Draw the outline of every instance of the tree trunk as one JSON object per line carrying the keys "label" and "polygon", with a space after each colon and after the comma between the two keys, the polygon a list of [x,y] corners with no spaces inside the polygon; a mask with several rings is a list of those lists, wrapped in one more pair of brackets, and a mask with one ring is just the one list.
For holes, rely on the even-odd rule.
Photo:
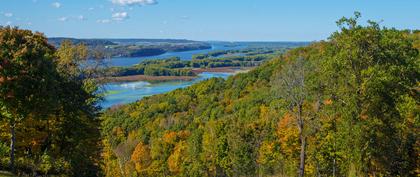
{"label": "tree trunk", "polygon": [[10,126],[11,139],[10,140],[10,170],[13,172],[15,172],[15,163],[14,165],[15,159],[15,144],[16,140],[15,131],[15,125],[16,125],[14,120],[12,120]]}
{"label": "tree trunk", "polygon": [[298,175],[299,173],[299,177],[304,177],[305,165],[305,154],[306,140],[306,136],[305,138],[303,134],[304,128],[304,121],[302,115],[302,105],[299,105],[298,108],[298,114],[297,120],[298,118],[299,137],[301,142],[300,161],[299,170]]}
{"label": "tree trunk", "polygon": [[303,177],[304,176],[305,164],[305,152],[306,142],[306,138],[302,137],[301,138],[301,144],[300,159],[299,173],[299,177]]}

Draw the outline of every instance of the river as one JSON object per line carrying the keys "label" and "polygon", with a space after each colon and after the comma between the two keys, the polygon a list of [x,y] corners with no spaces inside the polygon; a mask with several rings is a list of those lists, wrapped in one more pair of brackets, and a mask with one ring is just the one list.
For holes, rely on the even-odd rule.
{"label": "river", "polygon": [[178,57],[182,60],[191,60],[193,55],[198,54],[205,54],[209,52],[223,50],[229,50],[242,49],[246,47],[246,45],[245,44],[233,45],[229,45],[229,43],[211,43],[212,47],[211,49],[200,50],[196,50],[180,52],[170,52],[160,55],[156,56],[140,57],[123,57],[107,59],[106,63],[108,67],[115,66],[124,66],[122,67],[131,66],[139,63],[142,61],[152,59],[163,59],[173,57]]}
{"label": "river", "polygon": [[105,99],[101,105],[104,108],[108,108],[117,105],[125,104],[134,102],[144,97],[168,92],[180,88],[184,88],[189,86],[197,82],[207,79],[215,77],[226,78],[234,73],[215,73],[205,72],[200,74],[197,78],[191,81],[173,81],[165,82],[153,83],[142,81],[132,82],[114,83],[110,83],[105,85],[106,92],[105,93]]}
{"label": "river", "polygon": [[[203,80],[215,77],[227,78],[229,76],[233,73],[225,73],[205,72],[200,74],[197,78],[191,81],[172,81],[168,82],[152,83],[144,81],[131,82],[127,82],[109,83],[104,86],[105,91],[104,94],[104,101],[101,102],[100,106],[105,109],[117,105],[126,104],[134,102],[144,97],[153,95],[158,94],[166,93],[179,88],[184,88]],[[146,57],[128,58],[124,57],[120,58],[111,58],[106,61],[108,66],[131,66],[140,62],[144,60],[151,59],[162,59],[172,57],[179,57],[183,60],[191,60],[193,55],[198,54],[204,54],[213,51],[224,50],[237,49],[241,49],[247,47],[244,45],[230,46],[224,45],[227,43],[212,43],[212,47],[211,49],[180,52],[171,52],[167,53],[157,56]]]}

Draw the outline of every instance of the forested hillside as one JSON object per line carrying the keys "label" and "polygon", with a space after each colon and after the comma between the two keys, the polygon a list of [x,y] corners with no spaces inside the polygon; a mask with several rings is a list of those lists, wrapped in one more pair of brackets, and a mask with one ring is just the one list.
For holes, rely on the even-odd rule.
{"label": "forested hillside", "polygon": [[354,18],[344,18],[338,21],[339,31],[332,34],[328,40],[315,43],[309,46],[295,49],[247,73],[235,75],[226,80],[220,79],[211,79],[184,89],[179,89],[166,94],[152,96],[132,104],[109,109],[102,115],[103,155],[103,169],[106,176],[417,176],[420,171],[419,163],[420,141],[418,136],[420,113],[420,98],[419,91],[420,65],[418,32],[404,31],[381,27],[377,23],[369,22],[367,26],[362,26],[357,23],[360,14],[356,13]]}
{"label": "forested hillside", "polygon": [[[47,39],[43,34],[11,27],[0,27],[0,175],[37,176],[245,176],[418,176],[420,172],[420,141],[419,137],[420,121],[420,32],[381,27],[378,23],[370,21],[364,27],[358,23],[359,12],[354,17],[341,19],[337,22],[339,29],[326,40],[313,43],[307,46],[293,49],[270,60],[259,62],[256,68],[246,73],[238,74],[227,79],[215,78],[164,94],[147,97],[135,103],[115,107],[102,111],[98,104],[101,100],[102,69],[101,60],[87,61],[89,57],[88,46],[74,45],[69,41],[61,43],[58,49],[48,43]],[[197,58],[191,63],[207,60]],[[250,57],[244,57],[252,61],[261,61]],[[183,63],[176,58],[175,64]]]}

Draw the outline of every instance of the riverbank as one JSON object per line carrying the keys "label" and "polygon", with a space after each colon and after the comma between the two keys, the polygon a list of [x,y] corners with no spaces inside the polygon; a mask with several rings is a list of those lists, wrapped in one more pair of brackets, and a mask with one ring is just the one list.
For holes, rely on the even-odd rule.
{"label": "riverbank", "polygon": [[198,68],[192,69],[192,72],[196,73],[194,74],[199,74],[205,72],[211,72],[228,73],[241,73],[246,72],[254,68],[255,67],[219,67],[215,68]]}
{"label": "riverbank", "polygon": [[106,80],[110,82],[126,82],[145,81],[157,82],[174,81],[190,81],[196,78],[196,76],[156,76],[138,75],[131,75],[133,76],[128,76],[112,77],[108,77]]}

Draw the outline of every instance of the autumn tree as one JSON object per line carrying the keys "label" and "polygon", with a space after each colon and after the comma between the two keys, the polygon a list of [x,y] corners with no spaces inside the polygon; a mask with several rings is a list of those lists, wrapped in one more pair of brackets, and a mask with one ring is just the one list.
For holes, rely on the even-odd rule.
{"label": "autumn tree", "polygon": [[60,174],[90,176],[95,176],[99,174],[98,160],[99,148],[99,121],[96,117],[99,110],[98,103],[100,99],[98,92],[98,84],[95,79],[86,74],[86,70],[82,67],[81,60],[87,60],[85,53],[87,48],[81,45],[75,47],[70,44],[63,45],[57,52],[54,47],[48,44],[47,38],[40,33],[34,33],[28,30],[22,30],[15,28],[6,27],[0,29],[0,121],[8,126],[9,130],[0,129],[1,141],[6,137],[10,137],[9,159],[11,171],[16,171],[15,158],[19,157],[18,171],[27,173]]}
{"label": "autumn tree", "polygon": [[308,64],[303,58],[299,57],[293,61],[289,64],[285,64],[281,71],[273,82],[273,88],[279,97],[285,100],[290,111],[296,119],[296,124],[299,132],[300,147],[300,151],[299,176],[302,177],[304,176],[305,166],[305,160],[306,136],[304,132],[305,126],[304,104],[309,98],[309,92],[307,88],[307,76],[309,72],[308,68]]}
{"label": "autumn tree", "polygon": [[16,139],[16,133],[15,126],[31,114],[43,114],[51,110],[55,102],[50,91],[54,90],[56,73],[55,68],[53,64],[54,48],[48,44],[46,39],[41,33],[33,33],[28,30],[20,30],[16,28],[6,27],[0,29],[0,107],[2,108],[1,117],[7,118],[10,130],[10,169],[14,171]]}

